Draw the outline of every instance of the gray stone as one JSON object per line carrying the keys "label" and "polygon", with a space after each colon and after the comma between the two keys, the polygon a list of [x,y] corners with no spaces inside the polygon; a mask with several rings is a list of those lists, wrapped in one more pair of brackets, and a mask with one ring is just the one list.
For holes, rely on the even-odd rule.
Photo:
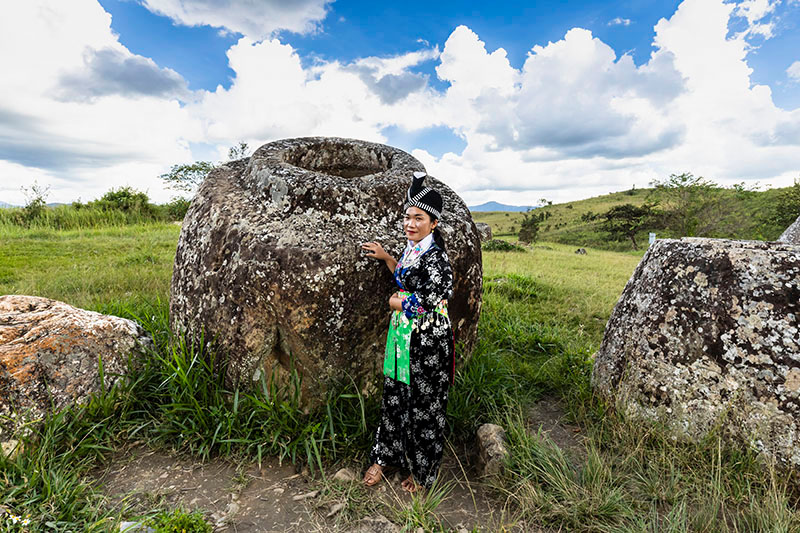
{"label": "gray stone", "polygon": [[382,515],[377,515],[373,517],[368,517],[360,520],[351,528],[347,530],[347,533],[398,533],[402,531],[400,527],[390,521]]}
{"label": "gray stone", "polygon": [[476,222],[475,224],[479,234],[481,242],[487,242],[493,239],[493,235],[491,227],[488,223]]}
{"label": "gray stone", "polygon": [[[201,185],[184,219],[173,270],[170,317],[174,331],[215,340],[224,358],[228,386],[258,382],[262,377],[286,385],[293,368],[301,375],[305,403],[321,402],[329,382],[353,379],[366,393],[380,371],[390,313],[387,299],[396,289],[391,274],[382,262],[365,257],[360,243],[376,240],[397,258],[405,245],[402,227],[402,205],[413,172],[424,170],[422,164],[402,150],[363,141],[320,137],[276,141],[260,147],[250,158],[231,162],[212,171]],[[454,296],[449,302],[449,311],[462,354],[469,355],[474,344],[481,304],[482,272],[480,238],[465,203],[442,182],[430,176],[425,182],[441,192],[445,203],[441,226],[455,278]]]}
{"label": "gray stone", "polygon": [[592,381],[595,389],[635,420],[658,421],[677,437],[695,442],[717,429],[726,440],[751,445],[780,466],[797,467],[800,460],[800,246],[772,243],[689,238],[678,240],[657,240],[648,250],[624,290],[608,322],[601,347],[595,357]]}
{"label": "gray stone", "polygon": [[487,476],[496,475],[502,472],[504,463],[508,455],[507,449],[505,445],[505,431],[500,425],[486,423],[480,426],[477,431],[477,442],[479,453],[480,471],[483,476]]}
{"label": "gray stone", "polygon": [[357,479],[357,477],[355,473],[352,469],[348,468],[342,468],[334,474],[333,479],[337,481],[349,482],[353,481]]}
{"label": "gray stone", "polygon": [[[130,320],[80,309],[58,301],[37,297],[17,295],[0,296],[0,441],[12,435],[28,421],[40,419],[53,408],[59,409],[69,405],[84,403],[90,395],[111,387],[118,378],[127,372],[129,355],[135,363],[153,343],[138,324]],[[98,362],[102,356],[104,383],[100,382]]]}
{"label": "gray stone", "polygon": [[155,529],[145,526],[142,522],[124,521],[120,523],[119,529],[120,533],[155,533]]}
{"label": "gray stone", "polygon": [[800,216],[792,223],[782,234],[778,239],[778,242],[782,242],[791,244],[800,245]]}

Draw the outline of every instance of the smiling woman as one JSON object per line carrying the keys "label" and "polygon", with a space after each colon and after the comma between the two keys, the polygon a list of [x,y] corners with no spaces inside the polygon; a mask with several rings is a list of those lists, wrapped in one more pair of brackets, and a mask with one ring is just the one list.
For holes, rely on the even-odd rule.
{"label": "smiling woman", "polygon": [[371,455],[373,464],[366,472],[363,483],[372,487],[380,481],[385,467],[396,467],[409,472],[402,484],[404,490],[414,492],[422,486],[430,489],[437,476],[443,450],[445,419],[449,387],[455,374],[453,335],[446,304],[453,292],[453,275],[442,238],[437,229],[442,210],[442,197],[436,190],[423,186],[425,172],[415,172],[412,184],[407,194],[403,224],[408,243],[400,259],[396,260],[382,249],[380,244],[372,242],[362,244],[368,256],[383,261],[393,273],[399,291],[392,294],[388,303],[393,312],[387,339],[384,363],[384,379],[381,418]]}

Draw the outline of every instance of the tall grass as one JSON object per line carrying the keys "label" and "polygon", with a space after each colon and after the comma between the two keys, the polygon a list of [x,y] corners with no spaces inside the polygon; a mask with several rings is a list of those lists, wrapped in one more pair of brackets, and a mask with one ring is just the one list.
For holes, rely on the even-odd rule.
{"label": "tall grass", "polygon": [[84,206],[79,208],[72,205],[61,205],[43,208],[32,213],[23,208],[0,208],[0,235],[17,232],[21,229],[38,230],[71,230],[126,226],[136,224],[161,223],[182,219],[182,212],[173,210],[171,204],[159,205],[150,204],[147,210],[131,210],[90,207],[80,204]]}

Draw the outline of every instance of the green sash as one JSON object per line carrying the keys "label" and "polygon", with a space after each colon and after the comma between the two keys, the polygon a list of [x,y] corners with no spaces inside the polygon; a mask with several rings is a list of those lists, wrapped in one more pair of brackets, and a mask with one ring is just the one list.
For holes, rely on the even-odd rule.
{"label": "green sash", "polygon": [[[383,371],[384,375],[402,382],[410,385],[410,349],[411,335],[414,319],[408,319],[402,311],[393,311],[390,323],[390,328],[387,337]],[[446,301],[442,300],[433,311],[448,317]],[[411,292],[399,291],[398,295],[402,298],[410,296]]]}
{"label": "green sash", "polygon": [[[391,319],[389,332],[387,336],[383,371],[384,375],[393,378],[406,384],[410,384],[410,359],[409,354],[410,350],[411,332],[413,324],[413,319],[409,320],[405,315],[403,311],[393,311]],[[398,295],[402,298],[411,294],[401,290]]]}

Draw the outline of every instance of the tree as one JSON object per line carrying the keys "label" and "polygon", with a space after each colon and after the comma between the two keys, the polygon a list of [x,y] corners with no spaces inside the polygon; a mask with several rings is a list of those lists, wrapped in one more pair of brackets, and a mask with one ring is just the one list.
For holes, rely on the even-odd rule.
{"label": "tree", "polygon": [[602,225],[604,230],[609,232],[614,240],[622,240],[626,238],[630,239],[634,250],[639,249],[636,240],[636,235],[649,221],[652,215],[652,204],[645,204],[641,206],[636,206],[632,204],[626,204],[614,206],[606,212],[601,215],[605,220]]}
{"label": "tree", "polygon": [[534,213],[528,212],[523,215],[523,219],[520,226],[519,236],[519,240],[527,244],[535,243],[538,237],[539,225],[546,219],[544,212]]}
{"label": "tree", "polygon": [[208,173],[217,166],[209,161],[195,161],[195,163],[178,165],[173,165],[168,173],[160,175],[161,179],[167,182],[167,187],[171,189],[192,192],[203,181]]}
{"label": "tree", "polygon": [[[167,188],[188,192],[193,192],[202,182],[211,170],[219,166],[215,163],[210,161],[197,161],[187,164],[173,165],[169,172],[160,175],[159,177],[167,183]],[[228,155],[229,160],[238,160],[249,156],[249,147],[247,143],[240,140],[237,144],[229,148]]]}
{"label": "tree", "polygon": [[249,148],[248,143],[239,140],[238,144],[231,147],[228,152],[228,156],[229,160],[236,160],[244,158],[249,157]]}
{"label": "tree", "polygon": [[651,184],[654,189],[647,198],[658,208],[655,213],[664,227],[672,231],[677,236],[708,236],[730,228],[725,228],[726,220],[722,192],[722,188],[712,181],[700,176],[696,177],[690,173],[672,174],[665,181],[654,180]]}
{"label": "tree", "polygon": [[778,196],[775,208],[776,209],[775,218],[777,226],[785,228],[792,224],[800,215],[800,178],[795,178],[793,186],[784,191]]}
{"label": "tree", "polygon": [[45,211],[47,207],[46,199],[49,194],[50,186],[41,186],[35,181],[29,188],[23,186],[21,189],[26,199],[26,203],[23,209],[23,214],[24,220],[28,223],[35,219],[40,217]]}

